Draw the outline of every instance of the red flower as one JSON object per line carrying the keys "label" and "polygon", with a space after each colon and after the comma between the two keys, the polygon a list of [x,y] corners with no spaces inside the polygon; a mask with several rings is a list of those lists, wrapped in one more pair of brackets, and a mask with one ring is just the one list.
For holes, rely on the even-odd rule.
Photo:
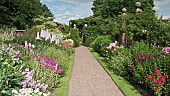
{"label": "red flower", "polygon": [[162,82],[166,82],[166,80],[167,76],[162,76],[162,78],[161,76],[159,80]]}
{"label": "red flower", "polygon": [[146,77],[149,79],[153,78],[152,77],[152,75],[148,74]]}
{"label": "red flower", "polygon": [[159,81],[156,83],[160,86],[163,84],[161,83],[163,82]]}
{"label": "red flower", "polygon": [[157,83],[158,81],[154,78],[153,77],[152,82]]}
{"label": "red flower", "polygon": [[155,75],[160,76],[161,76],[161,72],[159,70],[155,70],[154,73]]}
{"label": "red flower", "polygon": [[160,88],[159,87],[155,87],[154,90],[156,91],[160,91]]}

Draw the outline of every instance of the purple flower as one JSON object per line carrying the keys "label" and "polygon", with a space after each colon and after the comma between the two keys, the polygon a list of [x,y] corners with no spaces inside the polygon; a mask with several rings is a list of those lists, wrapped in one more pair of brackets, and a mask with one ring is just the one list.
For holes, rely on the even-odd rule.
{"label": "purple flower", "polygon": [[45,64],[45,66],[47,69],[51,67],[50,66],[49,64]]}
{"label": "purple flower", "polygon": [[56,66],[56,64],[54,60],[50,60],[50,62],[52,66]]}
{"label": "purple flower", "polygon": [[36,84],[35,83],[34,89],[37,89],[38,86],[39,88],[40,84],[40,83]]}
{"label": "purple flower", "polygon": [[44,58],[44,61],[48,63],[50,60],[46,55]]}
{"label": "purple flower", "polygon": [[63,70],[62,68],[58,68],[58,70],[57,70],[59,74],[62,74]]}
{"label": "purple flower", "polygon": [[21,82],[22,86],[22,88],[26,88],[27,82],[27,80],[25,80]]}
{"label": "purple flower", "polygon": [[28,71],[30,72],[26,72],[26,78],[28,81],[32,81],[33,71]]}
{"label": "purple flower", "polygon": [[44,83],[39,86],[43,89],[41,90],[45,91],[47,89],[48,85],[45,85]]}
{"label": "purple flower", "polygon": [[134,69],[136,67],[134,65],[130,65],[129,67],[130,69]]}
{"label": "purple flower", "polygon": [[53,67],[52,70],[55,71],[56,69],[56,67]]}

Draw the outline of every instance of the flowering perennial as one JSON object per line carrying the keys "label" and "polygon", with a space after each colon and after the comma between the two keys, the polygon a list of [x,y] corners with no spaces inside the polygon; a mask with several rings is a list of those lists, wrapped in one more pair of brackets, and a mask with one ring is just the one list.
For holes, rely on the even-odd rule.
{"label": "flowering perennial", "polygon": [[151,80],[151,84],[152,84],[155,91],[159,91],[164,88],[163,85],[166,81],[166,79],[169,77],[165,76],[162,76],[161,72],[159,71],[161,70],[156,70],[152,73],[155,74],[153,76],[150,74],[149,74],[145,77],[150,80]]}

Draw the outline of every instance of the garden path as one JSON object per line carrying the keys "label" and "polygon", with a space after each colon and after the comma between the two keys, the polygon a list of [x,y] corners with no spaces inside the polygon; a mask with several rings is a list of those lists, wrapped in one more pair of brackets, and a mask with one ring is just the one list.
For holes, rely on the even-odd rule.
{"label": "garden path", "polygon": [[111,78],[99,63],[93,56],[91,52],[86,47],[82,46],[81,46],[75,49],[75,57],[72,71],[71,76],[71,78],[69,84],[69,89],[68,96],[124,96],[123,94],[112,80]]}

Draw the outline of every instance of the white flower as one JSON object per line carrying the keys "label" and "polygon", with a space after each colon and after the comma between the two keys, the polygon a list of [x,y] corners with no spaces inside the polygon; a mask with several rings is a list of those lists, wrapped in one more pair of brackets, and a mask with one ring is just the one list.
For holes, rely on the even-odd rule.
{"label": "white flower", "polygon": [[[35,91],[34,89],[34,93],[39,93],[39,89],[38,87]],[[41,94],[42,94],[42,93],[41,92]]]}
{"label": "white flower", "polygon": [[8,62],[3,62],[4,65],[8,64]]}
{"label": "white flower", "polygon": [[35,45],[32,45],[33,50],[35,47]]}
{"label": "white flower", "polygon": [[18,94],[18,91],[14,89],[12,91],[13,94]]}
{"label": "white flower", "polygon": [[36,39],[39,40],[40,39],[40,35],[38,31],[37,34],[37,35]]}
{"label": "white flower", "polygon": [[49,94],[43,93],[43,96],[49,96]]}
{"label": "white flower", "polygon": [[40,96],[44,93],[42,92],[38,92],[38,96],[39,94]]}

